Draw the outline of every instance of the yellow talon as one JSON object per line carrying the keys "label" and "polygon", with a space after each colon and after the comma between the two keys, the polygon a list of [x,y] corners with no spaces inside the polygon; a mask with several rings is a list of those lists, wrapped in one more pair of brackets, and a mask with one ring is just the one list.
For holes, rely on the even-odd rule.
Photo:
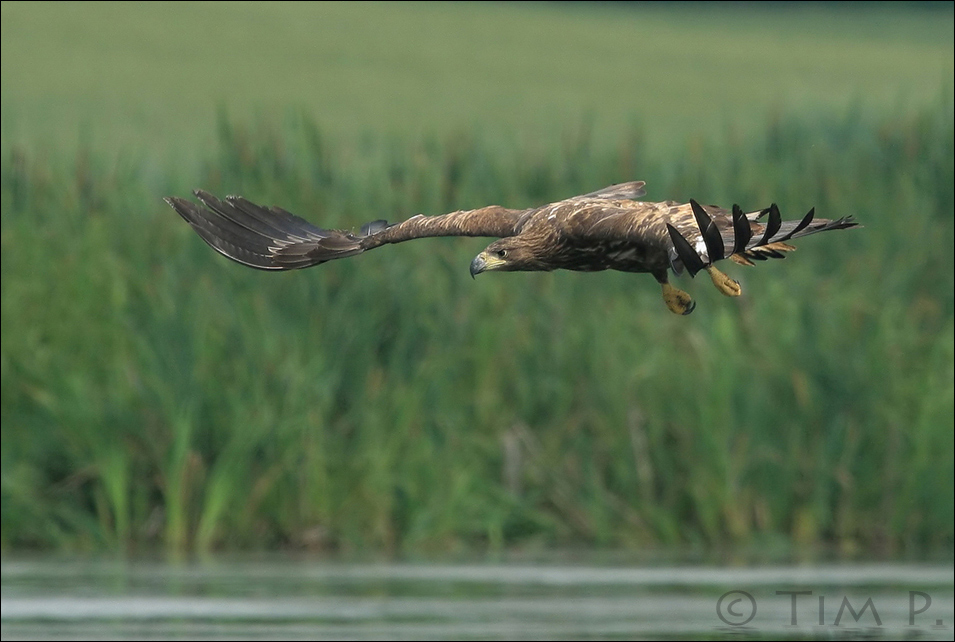
{"label": "yellow talon", "polygon": [[713,266],[710,266],[705,268],[710,276],[713,283],[720,292],[727,296],[735,297],[741,295],[741,288],[739,283],[722,272]]}
{"label": "yellow talon", "polygon": [[670,311],[682,315],[686,315],[691,313],[695,307],[695,303],[692,299],[689,294],[667,283],[662,283],[662,289],[663,299]]}

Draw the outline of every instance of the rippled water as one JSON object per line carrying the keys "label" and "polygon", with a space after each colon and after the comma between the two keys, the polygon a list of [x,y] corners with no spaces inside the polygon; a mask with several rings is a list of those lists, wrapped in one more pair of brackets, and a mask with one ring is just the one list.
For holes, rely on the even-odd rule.
{"label": "rippled water", "polygon": [[151,638],[247,639],[268,638],[402,639],[565,638],[775,638],[810,637],[826,639],[870,638],[953,639],[955,607],[952,566],[854,565],[742,568],[694,567],[612,567],[529,565],[353,565],[297,562],[170,564],[32,561],[6,561],[1,564],[2,639]]}

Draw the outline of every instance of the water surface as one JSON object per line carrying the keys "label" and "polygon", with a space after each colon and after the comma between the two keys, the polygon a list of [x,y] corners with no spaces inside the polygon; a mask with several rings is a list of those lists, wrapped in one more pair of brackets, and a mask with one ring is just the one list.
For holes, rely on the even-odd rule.
{"label": "water surface", "polygon": [[387,639],[694,638],[699,636],[756,639],[768,637],[953,639],[954,606],[952,565],[847,565],[740,568],[678,566],[650,567],[559,565],[363,565],[304,562],[240,562],[175,565],[159,563],[4,561],[1,565],[2,639],[127,639],[266,639]]}

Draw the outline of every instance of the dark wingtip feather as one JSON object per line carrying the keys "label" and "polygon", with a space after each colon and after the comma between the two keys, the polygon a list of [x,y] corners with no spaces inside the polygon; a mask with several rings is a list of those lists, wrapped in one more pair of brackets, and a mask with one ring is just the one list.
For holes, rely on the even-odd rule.
{"label": "dark wingtip feather", "polygon": [[264,208],[238,196],[231,196],[221,200],[200,188],[193,192],[202,205],[176,197],[168,197],[164,199],[181,217],[187,221],[204,241],[226,257],[251,267],[268,270],[283,270],[303,268],[330,260],[355,255],[363,251],[358,238],[346,233],[318,228],[298,217],[279,208]]}
{"label": "dark wingtip feather", "polygon": [[763,236],[759,244],[760,245],[767,244],[778,231],[782,223],[781,215],[777,205],[774,202],[769,209],[769,218],[766,224],[766,228]]}
{"label": "dark wingtip feather", "polygon": [[854,227],[864,227],[856,221],[852,215],[848,215],[848,216],[838,219],[828,226],[832,229],[846,229]]}
{"label": "dark wingtip feather", "polygon": [[705,244],[710,263],[720,260],[724,258],[724,243],[717,227],[709,215],[697,201],[690,199],[690,204]]}
{"label": "dark wingtip feather", "polygon": [[174,196],[169,197],[164,197],[163,200],[186,221],[194,225],[200,217],[199,214],[199,208],[190,201]]}
{"label": "dark wingtip feather", "polygon": [[732,210],[734,234],[734,246],[732,254],[738,253],[745,249],[752,236],[752,229],[749,221],[738,204],[734,204]]}
{"label": "dark wingtip feather", "polygon": [[783,241],[791,239],[797,234],[808,226],[812,221],[814,217],[815,211],[813,206],[809,211],[792,231],[783,238],[778,240]]}
{"label": "dark wingtip feather", "polygon": [[705,264],[690,244],[679,232],[675,227],[668,223],[667,228],[677,254],[692,277],[701,270],[705,268]]}

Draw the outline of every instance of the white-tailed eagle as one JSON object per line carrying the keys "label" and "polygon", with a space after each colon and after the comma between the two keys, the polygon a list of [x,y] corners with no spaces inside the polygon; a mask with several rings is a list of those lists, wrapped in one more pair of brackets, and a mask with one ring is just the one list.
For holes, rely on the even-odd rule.
{"label": "white-tailed eagle", "polygon": [[221,200],[202,190],[194,191],[202,206],[174,196],[165,199],[195,230],[205,242],[230,259],[254,268],[269,270],[292,270],[356,255],[384,245],[426,237],[449,236],[498,237],[470,265],[471,276],[488,271],[613,270],[652,274],[663,287],[663,298],[671,312],[688,315],[696,305],[688,294],[668,284],[668,272],[694,274],[705,269],[718,289],[729,297],[741,294],[740,285],[713,265],[726,257],[746,266],[768,258],[783,258],[785,253],[796,249],[787,241],[818,232],[855,226],[851,216],[835,220],[815,219],[813,209],[800,220],[782,221],[777,205],[745,214],[737,204],[730,210],[696,203],[650,202],[635,200],[645,195],[644,182],[629,182],[531,209],[508,209],[497,205],[434,216],[417,215],[394,225],[380,219],[363,225],[358,232],[322,229],[278,207],[265,208],[235,195]]}

